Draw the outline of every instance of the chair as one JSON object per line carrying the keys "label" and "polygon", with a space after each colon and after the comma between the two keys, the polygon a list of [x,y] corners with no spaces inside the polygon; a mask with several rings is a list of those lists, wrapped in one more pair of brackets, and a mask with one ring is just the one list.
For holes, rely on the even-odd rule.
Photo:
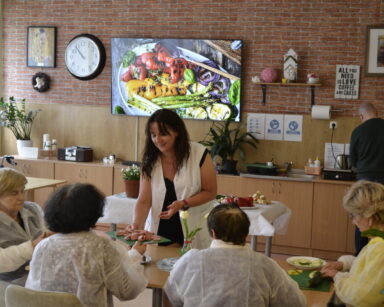
{"label": "chair", "polygon": [[5,291],[5,299],[6,307],[18,307],[22,306],[35,307],[82,307],[81,303],[77,297],[71,293],[58,292],[38,291],[29,289],[16,285],[9,285]]}
{"label": "chair", "polygon": [[6,307],[5,302],[5,292],[6,288],[10,285],[10,283],[3,281],[0,280],[0,307]]}

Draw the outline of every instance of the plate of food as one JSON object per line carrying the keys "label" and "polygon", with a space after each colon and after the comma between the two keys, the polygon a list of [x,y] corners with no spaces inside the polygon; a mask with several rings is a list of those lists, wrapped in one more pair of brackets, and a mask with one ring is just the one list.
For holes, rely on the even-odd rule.
{"label": "plate of food", "polygon": [[[158,109],[167,108],[175,110],[181,117],[186,118],[224,120],[230,117],[239,119],[238,101],[229,94],[240,90],[240,80],[230,74],[214,61],[187,49],[163,41],[142,44],[129,50],[122,56],[121,63],[117,70],[117,86],[121,100],[118,107],[128,114],[143,115],[150,115]],[[231,76],[239,80],[230,79]]]}
{"label": "plate of food", "polygon": [[290,257],[286,259],[287,263],[288,263],[298,269],[305,270],[312,270],[320,268],[326,264],[326,261],[319,258],[314,257],[302,256],[293,256],[295,257]]}
{"label": "plate of food", "polygon": [[112,232],[107,232],[105,233],[113,239],[116,239],[128,244],[128,245],[132,246],[138,241],[140,241],[145,244],[154,244],[171,242],[172,241],[164,237],[159,236],[147,231],[143,230],[136,230],[129,233],[124,234],[120,232],[115,233],[117,232],[111,231]]}

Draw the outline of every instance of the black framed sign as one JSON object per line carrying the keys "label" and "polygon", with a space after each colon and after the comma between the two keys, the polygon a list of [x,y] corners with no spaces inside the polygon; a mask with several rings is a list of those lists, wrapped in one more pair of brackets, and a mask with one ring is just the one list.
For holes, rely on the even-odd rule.
{"label": "black framed sign", "polygon": [[384,24],[379,25],[373,25],[367,26],[366,41],[366,70],[365,72],[366,76],[384,76]]}
{"label": "black framed sign", "polygon": [[56,67],[55,55],[56,51],[56,27],[48,26],[29,26],[27,29],[27,67]]}

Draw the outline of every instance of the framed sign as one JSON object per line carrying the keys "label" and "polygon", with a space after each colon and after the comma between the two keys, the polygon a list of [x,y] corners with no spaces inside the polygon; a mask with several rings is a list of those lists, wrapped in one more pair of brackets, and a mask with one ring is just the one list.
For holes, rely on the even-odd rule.
{"label": "framed sign", "polygon": [[55,59],[56,45],[56,27],[44,26],[31,26],[27,28],[27,67],[55,67],[56,65]]}
{"label": "framed sign", "polygon": [[359,89],[360,65],[336,65],[336,76],[335,93],[334,97],[341,99],[358,99],[359,93]]}
{"label": "framed sign", "polygon": [[371,25],[367,27],[366,40],[366,70],[365,72],[366,76],[384,76],[384,24],[380,25]]}

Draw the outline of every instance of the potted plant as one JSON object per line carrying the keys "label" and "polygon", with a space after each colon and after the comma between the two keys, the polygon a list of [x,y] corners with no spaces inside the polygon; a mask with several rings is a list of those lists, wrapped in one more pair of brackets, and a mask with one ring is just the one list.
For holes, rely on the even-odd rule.
{"label": "potted plant", "polygon": [[37,113],[42,110],[33,110],[27,112],[25,106],[25,99],[22,99],[19,107],[16,103],[16,101],[13,96],[9,98],[9,102],[6,102],[1,96],[0,101],[0,126],[6,127],[10,129],[16,138],[19,155],[21,151],[21,147],[28,146],[28,147],[32,146],[32,142],[30,137],[32,125]]}
{"label": "potted plant", "polygon": [[139,193],[140,183],[140,167],[135,164],[131,164],[133,165],[121,169],[123,179],[125,183],[125,189],[127,197],[132,198],[137,198]]}
{"label": "potted plant", "polygon": [[215,159],[218,155],[222,160],[222,166],[220,172],[233,174],[236,173],[236,166],[237,162],[234,158],[237,152],[242,161],[246,155],[242,146],[247,144],[256,149],[258,141],[251,133],[242,131],[240,125],[232,128],[230,127],[231,121],[227,120],[223,122],[214,122],[205,138],[200,143],[208,147],[213,159]]}

